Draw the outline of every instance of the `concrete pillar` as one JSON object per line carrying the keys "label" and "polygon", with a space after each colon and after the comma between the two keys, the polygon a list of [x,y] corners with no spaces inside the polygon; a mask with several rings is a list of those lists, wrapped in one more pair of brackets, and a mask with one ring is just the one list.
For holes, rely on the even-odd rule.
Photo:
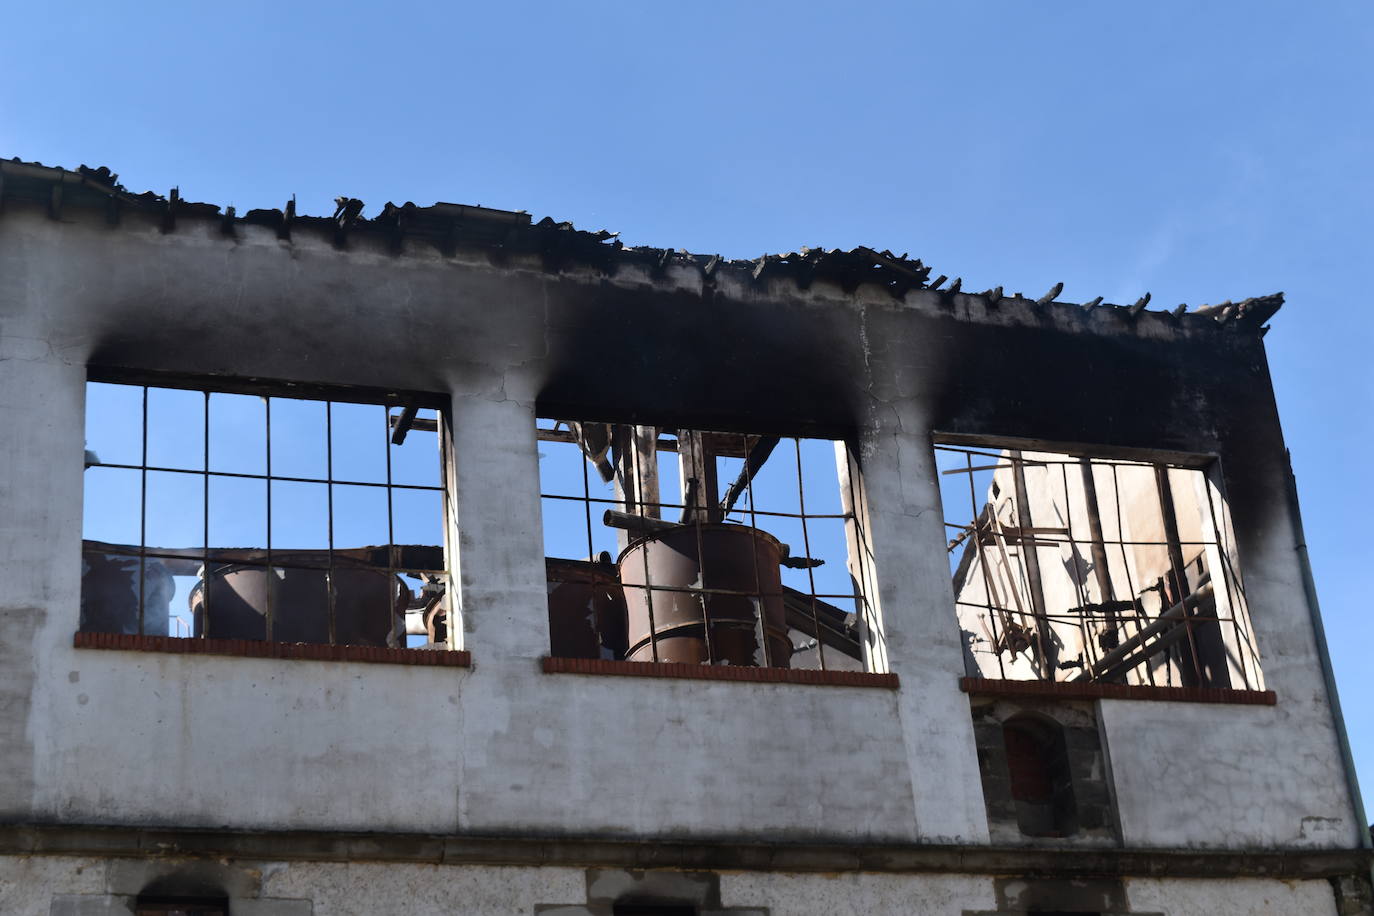
{"label": "concrete pillar", "polygon": [[464,645],[473,652],[477,666],[523,664],[548,653],[547,604],[543,549],[534,399],[513,399],[473,390],[481,386],[464,386],[452,395],[453,465],[451,475],[451,498],[457,530],[454,569]]}
{"label": "concrete pillar", "polygon": [[34,735],[43,723],[33,697],[44,667],[78,627],[82,490],[84,369],[59,358],[42,336],[0,335],[0,494],[0,557],[4,558],[5,574],[0,577],[0,773],[0,820],[24,819],[31,813],[35,784]]}
{"label": "concrete pillar", "polygon": [[957,684],[963,673],[963,658],[948,567],[934,456],[927,423],[914,401],[902,401],[883,412],[861,440],[862,493],[877,588],[875,611],[887,667],[901,677],[898,706],[913,795],[917,801],[916,830],[927,841],[987,843],[988,835],[969,701]]}

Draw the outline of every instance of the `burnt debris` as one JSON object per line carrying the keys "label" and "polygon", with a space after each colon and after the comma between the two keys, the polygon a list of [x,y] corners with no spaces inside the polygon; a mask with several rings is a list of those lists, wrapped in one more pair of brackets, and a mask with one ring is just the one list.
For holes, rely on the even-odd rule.
{"label": "burnt debris", "polygon": [[[396,256],[428,246],[448,257],[462,249],[483,251],[498,266],[514,256],[534,256],[548,273],[586,267],[611,276],[625,266],[639,267],[658,280],[680,270],[697,272],[705,295],[712,295],[722,268],[755,285],[789,278],[802,291],[821,279],[852,295],[862,285],[880,286],[899,302],[912,290],[940,291],[942,302],[951,303],[961,290],[960,277],[945,287],[946,274],[931,279],[932,269],[920,259],[863,246],[847,250],[804,247],[797,251],[739,260],[651,246],[626,247],[614,232],[579,230],[571,223],[545,218],[535,223],[527,212],[440,202],[427,207],[389,202],[372,218],[364,217],[365,202],[347,195],[339,196],[331,216],[298,215],[294,197],[280,209],[252,209],[240,217],[233,208],[184,200],[176,187],[165,194],[129,192],[110,168],[80,166],[74,171],[16,159],[0,162],[0,214],[8,202],[30,202],[44,206],[52,220],[63,220],[73,207],[102,207],[108,225],[116,228],[129,211],[155,214],[162,232],[172,234],[186,217],[216,218],[224,238],[241,237],[240,224],[270,227],[287,243],[298,230],[314,230],[343,250],[357,237],[374,237]],[[1178,321],[1202,323],[1204,319],[1257,334],[1283,303],[1282,292],[1243,300],[1199,307],[1189,312],[1186,305],[1153,313]],[[1152,298],[1146,293],[1130,305],[1113,305],[1099,296],[1081,305],[1084,309],[1109,308],[1137,319]],[[1075,307],[1059,301],[1064,285],[1060,283],[1034,301],[1017,294],[1012,300],[1037,307]],[[1003,305],[1003,285],[978,294],[988,309]]]}

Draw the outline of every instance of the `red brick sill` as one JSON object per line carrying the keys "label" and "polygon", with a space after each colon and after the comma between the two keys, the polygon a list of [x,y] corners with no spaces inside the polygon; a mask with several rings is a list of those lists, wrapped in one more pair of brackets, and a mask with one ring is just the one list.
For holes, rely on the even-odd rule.
{"label": "red brick sill", "polygon": [[468,651],[425,650],[379,647],[286,643],[233,639],[211,639],[86,632],[76,632],[72,645],[78,649],[98,649],[241,657],[381,663],[418,666],[469,667],[471,660]]}
{"label": "red brick sill", "polygon": [[619,661],[599,659],[542,657],[543,672],[550,673],[669,678],[764,683],[777,683],[897,689],[900,685],[896,674],[755,667],[718,666],[680,663]]}
{"label": "red brick sill", "polygon": [[1275,691],[1239,690],[1222,688],[1166,687],[1101,683],[1054,683],[965,677],[960,680],[960,688],[966,693],[989,696],[1032,697],[1068,700],[1109,699],[1178,701],[1183,702],[1273,706],[1277,704]]}

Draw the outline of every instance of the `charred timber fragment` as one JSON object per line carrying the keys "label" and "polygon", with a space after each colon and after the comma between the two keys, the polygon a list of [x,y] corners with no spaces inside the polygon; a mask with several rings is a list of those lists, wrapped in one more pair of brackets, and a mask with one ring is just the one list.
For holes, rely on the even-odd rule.
{"label": "charred timber fragment", "polygon": [[405,407],[399,417],[394,420],[393,429],[390,441],[394,445],[402,445],[416,418],[417,412],[417,407],[411,405]]}
{"label": "charred timber fragment", "polygon": [[1060,294],[1063,290],[1064,286],[1063,282],[1058,282],[1046,293],[1034,302],[1036,306],[1044,306],[1054,301]]}
{"label": "charred timber fragment", "polygon": [[335,228],[333,240],[335,247],[340,248],[345,247],[348,233],[356,223],[364,207],[363,201],[345,196],[335,198],[336,208],[333,217]]}
{"label": "charred timber fragment", "polygon": [[750,450],[738,478],[728,487],[720,506],[722,514],[728,514],[741,496],[747,491],[754,477],[768,459],[779,442],[779,437],[770,436],[759,439]]}
{"label": "charred timber fragment", "polygon": [[753,261],[752,279],[756,282],[760,281],[769,265],[770,256],[764,255]]}
{"label": "charred timber fragment", "polygon": [[[423,207],[389,204],[376,218],[365,218],[357,201],[347,197],[338,198],[333,216],[298,217],[295,197],[281,210],[250,210],[242,217],[210,204],[188,203],[179,194],[129,193],[110,169],[81,166],[74,172],[16,160],[0,161],[0,207],[12,206],[17,199],[47,208],[49,218],[59,221],[72,206],[101,210],[109,227],[121,226],[127,209],[152,216],[167,233],[189,218],[216,219],[221,237],[233,240],[237,221],[272,227],[279,238],[288,242],[301,226],[343,249],[356,232],[373,233],[397,255],[407,252],[410,240],[425,240],[447,258],[464,249],[480,252],[495,266],[505,266],[512,255],[542,256],[545,269],[558,274],[575,265],[613,276],[622,264],[642,265],[659,279],[675,259],[695,264],[709,281],[723,264],[749,274],[755,283],[786,276],[801,290],[809,290],[819,277],[851,296],[865,283],[883,287],[894,300],[902,300],[912,288],[938,291],[944,304],[961,291],[961,280],[948,283],[944,274],[934,277],[923,261],[864,246],[845,250],[802,247],[799,252],[768,254],[744,262],[664,248],[625,248],[611,232],[578,230],[570,223],[546,219],[532,226],[528,213],[446,203]],[[1194,313],[1257,335],[1281,302],[1281,297],[1261,297],[1192,309]],[[1032,299],[1015,293],[1012,300],[1039,307],[1056,302],[1063,289]],[[980,294],[988,308],[998,307],[1004,294],[997,287]],[[1147,308],[1148,294],[1134,304],[1119,307],[1134,319]],[[703,283],[702,295],[712,299],[718,294],[710,283]],[[1181,321],[1190,310],[1160,312]],[[1101,296],[1083,305],[1090,310],[1104,305]]]}
{"label": "charred timber fragment", "polygon": [[176,224],[176,219],[180,201],[179,189],[174,187],[169,192],[165,205],[161,223],[161,232],[168,233],[174,231]]}
{"label": "charred timber fragment", "polygon": [[283,212],[282,210],[280,222],[277,228],[277,237],[280,239],[290,241],[292,228],[295,221],[296,215],[296,199],[294,195],[287,203]]}

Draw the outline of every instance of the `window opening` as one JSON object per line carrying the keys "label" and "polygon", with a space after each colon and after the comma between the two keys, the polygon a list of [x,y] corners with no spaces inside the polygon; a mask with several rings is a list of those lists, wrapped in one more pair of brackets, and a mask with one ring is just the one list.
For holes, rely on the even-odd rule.
{"label": "window opening", "polygon": [[1205,469],[1179,464],[940,444],[936,448],[957,612],[964,638],[967,672],[975,677],[1248,689],[1263,689],[1257,651],[1249,623],[1227,506],[1215,464]]}
{"label": "window opening", "polygon": [[1010,794],[1016,809],[1018,826],[1025,836],[1060,837],[1072,835],[1077,829],[1076,805],[1063,732],[1057,725],[1019,715],[1003,724],[1003,734],[1010,781]]}
{"label": "window opening", "polygon": [[81,630],[96,632],[369,646],[447,648],[448,585],[444,521],[448,516],[438,410],[381,403],[92,381],[87,383],[86,454]]}
{"label": "window opening", "polygon": [[134,916],[228,916],[227,902],[221,898],[140,898],[135,904]]}
{"label": "window opening", "polygon": [[721,665],[864,670],[865,640],[871,631],[863,588],[868,563],[857,505],[856,466],[843,442],[663,427],[542,419],[538,423],[551,646],[553,656]]}

